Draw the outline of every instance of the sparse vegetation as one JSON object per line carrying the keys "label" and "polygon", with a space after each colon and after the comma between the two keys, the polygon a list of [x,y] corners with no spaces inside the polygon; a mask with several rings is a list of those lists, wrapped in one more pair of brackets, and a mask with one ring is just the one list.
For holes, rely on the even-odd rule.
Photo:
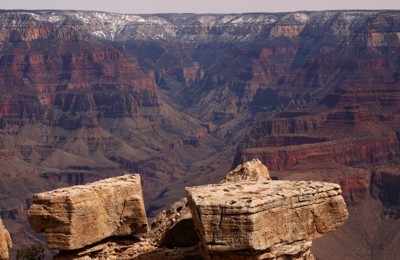
{"label": "sparse vegetation", "polygon": [[44,259],[44,250],[45,250],[42,245],[38,244],[35,244],[30,246],[22,248],[17,250],[16,259],[19,260],[40,260]]}

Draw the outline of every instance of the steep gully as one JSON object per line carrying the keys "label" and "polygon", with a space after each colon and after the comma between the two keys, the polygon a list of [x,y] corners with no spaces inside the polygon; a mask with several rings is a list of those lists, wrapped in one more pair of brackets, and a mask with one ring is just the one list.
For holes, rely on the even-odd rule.
{"label": "steep gully", "polygon": [[385,253],[374,241],[385,234],[384,230],[373,238],[375,230],[359,226],[365,216],[370,216],[371,227],[383,222],[396,226],[398,198],[399,110],[400,93],[399,82],[400,13],[393,11],[347,11],[228,15],[123,15],[94,12],[2,11],[0,15],[0,67],[1,159],[2,179],[0,183],[1,215],[16,245],[38,240],[24,227],[32,193],[53,189],[65,185],[85,183],[121,174],[126,171],[141,173],[146,204],[151,215],[182,196],[185,186],[213,182],[229,168],[257,156],[271,169],[274,179],[323,179],[340,183],[347,201],[356,210],[370,204],[374,208],[364,214],[350,214],[349,233],[360,239],[356,252],[336,243],[343,250],[324,249],[324,253],[360,252],[359,257],[375,257]]}

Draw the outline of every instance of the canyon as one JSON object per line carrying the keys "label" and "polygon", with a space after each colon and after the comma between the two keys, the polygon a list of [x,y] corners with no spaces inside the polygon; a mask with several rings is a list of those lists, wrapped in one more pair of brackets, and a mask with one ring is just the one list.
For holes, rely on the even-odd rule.
{"label": "canyon", "polygon": [[185,195],[185,187],[218,182],[226,172],[251,159],[258,158],[268,167],[271,178],[281,180],[319,180],[339,183],[350,212],[349,222],[340,230],[315,241],[311,250],[318,258],[375,259],[393,256],[398,245],[399,210],[400,88],[400,11],[338,11],[237,14],[173,14],[139,15],[73,11],[3,11],[0,16],[0,215],[14,242],[14,249],[32,243],[43,243],[27,225],[27,211],[32,204],[32,194],[72,185],[83,184],[128,173],[140,173],[147,216],[152,217]]}

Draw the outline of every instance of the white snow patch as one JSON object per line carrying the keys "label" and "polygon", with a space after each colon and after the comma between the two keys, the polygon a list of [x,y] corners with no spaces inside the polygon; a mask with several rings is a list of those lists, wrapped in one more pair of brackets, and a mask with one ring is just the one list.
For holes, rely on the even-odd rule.
{"label": "white snow patch", "polygon": [[307,14],[301,13],[294,13],[293,15],[296,20],[302,23],[305,23],[309,20],[309,16]]}
{"label": "white snow patch", "polygon": [[91,32],[91,35],[96,37],[103,38],[107,38],[104,32],[102,31],[94,31],[96,32]]}

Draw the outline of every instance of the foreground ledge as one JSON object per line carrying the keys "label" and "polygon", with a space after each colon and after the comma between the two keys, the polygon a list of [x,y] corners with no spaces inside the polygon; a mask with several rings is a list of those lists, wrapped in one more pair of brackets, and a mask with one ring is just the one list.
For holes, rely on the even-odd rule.
{"label": "foreground ledge", "polygon": [[107,179],[90,184],[59,189],[53,191],[36,194],[33,197],[33,204],[28,213],[29,222],[34,230],[39,233],[44,232],[48,249],[69,250],[77,249],[100,241],[106,238],[114,236],[123,236],[143,233],[147,232],[148,227],[139,175],[133,174]]}

